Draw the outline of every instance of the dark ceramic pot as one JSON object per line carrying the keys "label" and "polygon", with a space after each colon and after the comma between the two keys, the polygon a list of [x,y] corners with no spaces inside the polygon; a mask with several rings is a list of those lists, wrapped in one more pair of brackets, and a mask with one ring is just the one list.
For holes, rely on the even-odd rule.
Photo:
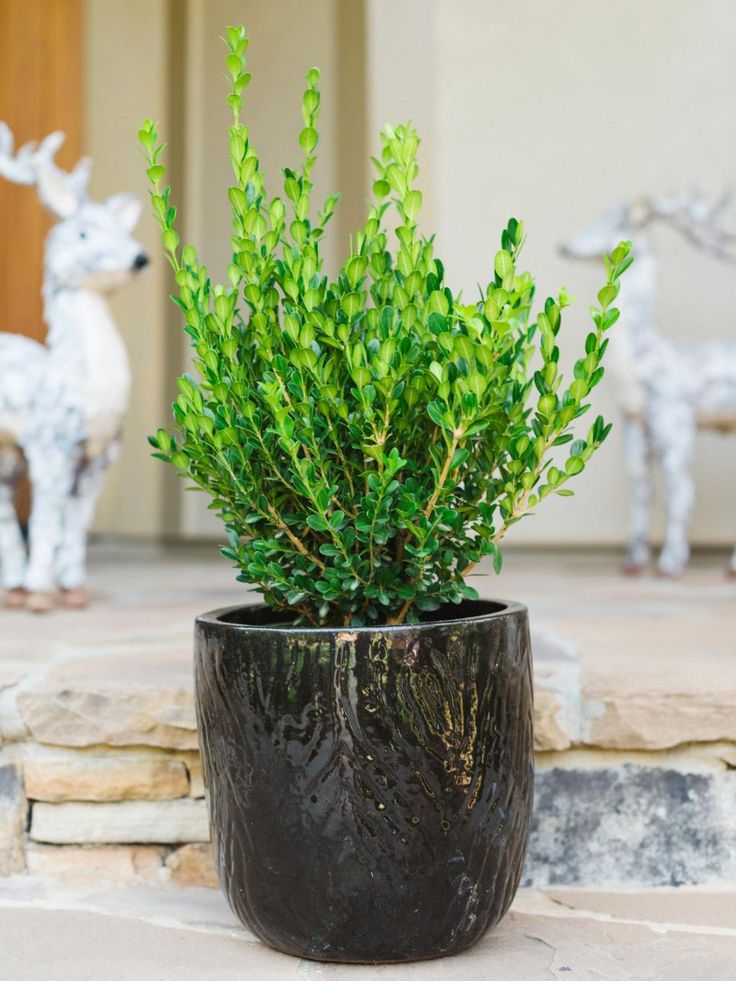
{"label": "dark ceramic pot", "polygon": [[196,624],[196,692],[200,739],[208,788],[213,841],[220,882],[236,915],[262,940],[283,952],[317,960],[352,962],[393,962],[442,956],[468,948],[503,916],[516,892],[525,853],[532,801],[533,753],[531,659],[526,608],[514,603],[476,602],[439,610],[432,621],[413,626],[333,629],[294,628],[264,607],[228,608],[199,617]]}

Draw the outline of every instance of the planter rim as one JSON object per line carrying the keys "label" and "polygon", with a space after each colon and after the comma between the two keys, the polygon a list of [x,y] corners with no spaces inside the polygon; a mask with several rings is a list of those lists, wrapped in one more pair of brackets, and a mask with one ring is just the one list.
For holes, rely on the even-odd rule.
{"label": "planter rim", "polygon": [[194,622],[198,625],[211,625],[221,629],[231,629],[250,633],[294,635],[299,634],[325,637],[337,634],[400,634],[445,627],[452,627],[475,624],[501,619],[527,613],[527,607],[520,602],[495,599],[466,601],[473,604],[496,604],[501,608],[470,616],[449,617],[412,624],[388,625],[377,624],[360,626],[295,626],[287,624],[251,624],[234,622],[223,618],[241,610],[265,611],[271,609],[265,604],[238,604],[209,611],[196,617]]}

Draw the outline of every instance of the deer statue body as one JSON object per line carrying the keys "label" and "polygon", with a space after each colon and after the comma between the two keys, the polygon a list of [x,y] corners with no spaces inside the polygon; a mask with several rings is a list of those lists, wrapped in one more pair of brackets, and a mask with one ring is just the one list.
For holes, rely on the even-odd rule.
{"label": "deer statue body", "polygon": [[[139,201],[128,195],[115,195],[103,203],[91,202],[86,195],[90,164],[84,159],[69,174],[56,167],[53,157],[64,136],[53,133],[38,146],[26,145],[13,157],[13,139],[7,127],[0,122],[0,175],[11,181],[35,186],[43,203],[58,219],[46,241],[43,297],[48,332],[46,345],[9,333],[0,333],[0,563],[7,604],[43,611],[51,607],[57,587],[67,605],[84,606],[86,539],[105,472],[116,455],[129,397],[130,377],[126,350],[108,308],[104,294],[128,281],[149,263],[142,247],[131,235],[140,213]],[[27,551],[14,508],[15,485],[28,469],[32,498]]]}
{"label": "deer statue body", "polygon": [[[631,489],[631,518],[627,570],[640,571],[650,561],[649,514],[652,492],[651,464],[656,461],[660,466],[667,509],[666,534],[658,564],[661,574],[674,577],[683,571],[689,556],[688,532],[694,505],[693,452],[697,428],[736,433],[736,342],[701,342],[689,345],[674,343],[657,331],[655,315],[657,264],[646,227],[656,219],[670,224],[708,253],[729,259],[728,246],[736,233],[717,224],[726,200],[710,205],[697,195],[690,194],[658,201],[644,200],[613,210],[561,245],[562,254],[574,259],[602,258],[622,238],[631,240],[636,260],[621,286],[619,323],[611,333],[609,359],[624,417],[625,449]],[[730,572],[736,575],[736,551],[730,560]]]}

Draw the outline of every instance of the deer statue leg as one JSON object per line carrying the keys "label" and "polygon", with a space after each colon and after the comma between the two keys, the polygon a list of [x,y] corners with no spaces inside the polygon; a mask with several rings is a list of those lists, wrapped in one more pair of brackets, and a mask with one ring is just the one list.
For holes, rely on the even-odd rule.
{"label": "deer statue leg", "polygon": [[5,605],[11,607],[24,606],[26,597],[24,586],[24,580],[26,568],[26,551],[15,508],[15,487],[23,472],[24,466],[22,455],[15,446],[4,447],[0,446],[0,568],[2,572],[2,581],[5,592]]}
{"label": "deer statue leg", "polygon": [[658,566],[661,575],[676,576],[683,572],[689,557],[688,533],[694,505],[694,483],[692,473],[692,460],[696,428],[695,410],[686,403],[667,402],[653,408],[651,424],[654,436],[656,450],[660,463],[667,509],[667,523],[665,539]]}
{"label": "deer statue leg", "polygon": [[55,589],[55,559],[62,540],[64,509],[73,486],[76,462],[74,453],[56,446],[52,448],[35,446],[27,451],[32,491],[32,506],[29,527],[29,558],[24,585],[28,593],[27,608],[34,612],[45,612],[53,608],[53,593]]}
{"label": "deer statue leg", "polygon": [[630,529],[625,571],[632,574],[641,571],[649,562],[651,553],[649,539],[649,513],[652,496],[651,467],[651,454],[648,436],[644,422],[632,417],[626,417],[624,427],[625,451],[627,468],[630,484]]}
{"label": "deer statue leg", "polygon": [[65,505],[62,539],[56,562],[56,581],[62,592],[62,602],[68,607],[83,608],[89,600],[85,591],[87,539],[95,508],[107,469],[117,454],[118,444],[109,447],[104,455],[86,464],[78,473],[74,488]]}

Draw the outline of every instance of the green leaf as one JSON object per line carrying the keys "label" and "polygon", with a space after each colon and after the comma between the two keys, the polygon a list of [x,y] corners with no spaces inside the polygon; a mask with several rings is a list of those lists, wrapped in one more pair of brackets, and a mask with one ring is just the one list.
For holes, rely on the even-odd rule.
{"label": "green leaf", "polygon": [[417,597],[415,604],[418,609],[424,612],[432,612],[438,610],[441,606],[441,602],[435,597],[426,595]]}
{"label": "green leaf", "polygon": [[449,303],[443,291],[435,290],[430,293],[428,307],[430,313],[437,313],[444,317],[449,313]]}
{"label": "green leaf", "polygon": [[373,182],[373,192],[377,199],[384,199],[390,192],[390,185],[384,179],[379,179]]}
{"label": "green leaf", "polygon": [[228,196],[231,204],[237,213],[241,215],[245,214],[248,209],[248,204],[245,193],[238,187],[230,187],[228,191]]}
{"label": "green leaf", "polygon": [[328,524],[323,515],[319,514],[311,514],[307,516],[306,521],[307,525],[312,529],[318,532],[323,532],[328,530]]}
{"label": "green leaf", "polygon": [[241,59],[235,54],[229,54],[226,60],[226,68],[233,79],[237,78],[241,69]]}
{"label": "green leaf", "polygon": [[420,211],[422,203],[422,193],[415,189],[408,192],[404,200],[404,210],[409,221],[415,221]]}
{"label": "green leaf", "polygon": [[443,410],[440,403],[436,401],[434,401],[427,404],[427,412],[434,423],[441,428],[451,428],[448,423],[445,412]]}
{"label": "green leaf", "polygon": [[302,148],[306,154],[311,154],[316,147],[318,142],[318,133],[312,126],[306,126],[300,133],[299,141]]}
{"label": "green leaf", "polygon": [[147,168],[146,173],[149,180],[152,184],[157,185],[161,182],[165,174],[165,168],[161,165],[153,165]]}
{"label": "green leaf", "polygon": [[455,452],[451,460],[450,469],[453,470],[463,465],[470,457],[470,450],[466,448],[458,448]]}
{"label": "green leaf", "polygon": [[605,309],[615,300],[618,294],[618,290],[616,286],[612,284],[607,284],[598,292],[598,301],[601,307]]}
{"label": "green leaf", "polygon": [[501,551],[497,546],[493,553],[493,566],[495,574],[500,574],[502,568],[503,560],[503,556]]}
{"label": "green leaf", "polygon": [[496,273],[502,280],[514,272],[514,264],[511,255],[505,250],[501,250],[495,255],[494,265],[494,269]]}

